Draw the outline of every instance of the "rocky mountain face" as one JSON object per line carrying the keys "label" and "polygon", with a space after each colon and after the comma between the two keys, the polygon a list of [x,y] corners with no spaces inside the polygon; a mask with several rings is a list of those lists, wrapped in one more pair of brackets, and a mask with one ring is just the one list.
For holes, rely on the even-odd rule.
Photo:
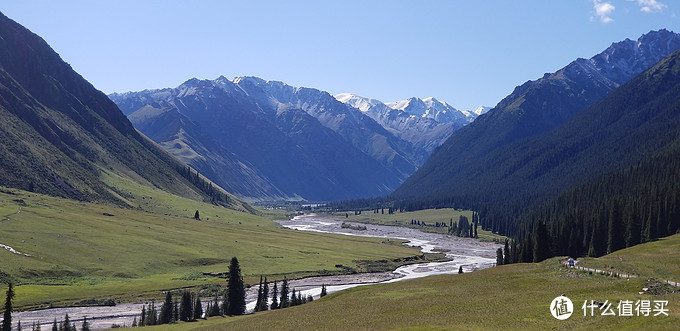
{"label": "rocky mountain face", "polygon": [[408,99],[386,104],[387,106],[393,109],[402,111],[407,114],[422,118],[426,118],[445,123],[452,123],[459,128],[473,121],[477,114],[467,111],[460,111],[444,102],[438,100],[433,97],[429,97],[424,99],[413,97]]}
{"label": "rocky mountain face", "polygon": [[[365,114],[373,119],[395,136],[412,144],[417,151],[422,151],[423,162],[435,148],[442,144],[454,131],[472,122],[479,114],[474,112],[464,111],[459,111],[445,103],[439,101],[433,98],[420,99],[414,98],[387,104],[375,99],[371,99],[348,93],[335,95],[336,99],[360,110]],[[480,107],[477,111],[482,112],[489,108]]]}
{"label": "rocky mountain face", "polygon": [[327,93],[315,89],[297,88],[278,82],[270,82],[250,77],[237,78],[232,81],[222,77],[215,80],[189,80],[177,88],[110,95],[139,130],[169,150],[172,154],[191,165],[223,187],[243,197],[256,200],[301,199],[316,201],[346,199],[387,194],[399,185],[417,166],[411,155],[408,144],[394,136],[358,110],[341,103]]}
{"label": "rocky mountain face", "polygon": [[250,98],[264,109],[274,110],[283,107],[291,107],[303,110],[316,119],[324,126],[334,131],[353,146],[373,158],[396,174],[401,181],[414,172],[417,167],[425,161],[422,154],[406,142],[396,137],[368,116],[355,108],[340,102],[326,92],[310,88],[296,88],[281,82],[273,81],[267,81],[254,77],[239,77],[234,79],[234,83],[247,93]]}
{"label": "rocky mountain face", "polygon": [[680,35],[666,30],[660,30],[645,34],[635,41],[627,40],[613,44],[603,52],[588,59],[578,59],[556,72],[519,86],[493,109],[469,125],[453,133],[449,139],[433,153],[426,163],[395,192],[396,197],[431,195],[461,195],[477,187],[484,187],[474,183],[481,178],[491,178],[499,175],[505,178],[514,178],[521,183],[520,177],[512,177],[513,169],[500,170],[493,165],[514,163],[515,156],[507,154],[510,144],[528,139],[557,128],[620,86],[680,48]]}
{"label": "rocky mountain face", "polygon": [[[107,96],[96,89],[59,57],[44,40],[0,13],[0,119],[0,185],[79,200],[108,202],[126,206],[133,194],[115,183],[130,181],[193,199],[238,204],[237,200],[203,180],[187,174],[186,167],[150,140],[138,133],[127,118]],[[107,181],[103,178],[116,178],[121,180]]]}

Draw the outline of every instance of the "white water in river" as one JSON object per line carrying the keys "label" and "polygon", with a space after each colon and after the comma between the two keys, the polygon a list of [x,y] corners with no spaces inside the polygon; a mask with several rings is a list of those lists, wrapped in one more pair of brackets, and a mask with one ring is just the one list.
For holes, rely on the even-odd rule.
{"label": "white water in river", "polygon": [[[303,231],[408,240],[407,245],[421,247],[421,252],[430,253],[436,250],[444,250],[450,261],[414,264],[402,266],[391,272],[313,277],[289,281],[289,287],[301,292],[304,297],[311,295],[317,300],[321,292],[321,286],[325,283],[328,294],[353,287],[398,281],[442,274],[457,274],[460,266],[467,272],[490,267],[495,264],[495,252],[500,245],[467,238],[460,238],[446,235],[422,232],[416,229],[402,227],[364,224],[367,230],[356,230],[341,227],[343,220],[325,216],[310,214],[295,217],[291,220],[277,222],[287,228]],[[83,317],[87,316],[92,330],[109,329],[113,323],[130,327],[135,316],[139,319],[143,303],[135,304],[119,304],[114,307],[80,307],[58,308],[13,313],[13,322],[21,321],[23,329],[30,328],[33,322],[40,323],[43,330],[50,330],[53,319],[62,320],[67,312],[71,320],[80,329]],[[246,291],[247,311],[252,312],[257,296],[257,284]],[[211,299],[206,298],[203,305],[204,310]],[[156,307],[160,310],[160,301]]]}
{"label": "white water in river", "polygon": [[451,261],[414,264],[400,267],[393,272],[393,278],[383,282],[391,282],[399,280],[418,278],[433,275],[458,273],[459,267],[463,267],[464,273],[493,266],[495,262],[496,250],[500,245],[495,243],[483,242],[474,239],[458,237],[434,233],[428,233],[415,229],[402,227],[367,224],[360,224],[366,226],[366,230],[354,230],[350,228],[342,228],[343,219],[334,219],[330,216],[319,216],[315,214],[300,215],[288,221],[276,221],[284,227],[299,230],[359,236],[386,238],[408,240],[407,245],[421,247],[422,253],[432,253],[436,250],[443,251]]}

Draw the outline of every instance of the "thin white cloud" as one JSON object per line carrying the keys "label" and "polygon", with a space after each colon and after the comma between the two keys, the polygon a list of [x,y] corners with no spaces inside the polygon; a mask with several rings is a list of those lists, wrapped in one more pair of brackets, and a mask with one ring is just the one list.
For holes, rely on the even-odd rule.
{"label": "thin white cloud", "polygon": [[[611,16],[614,11],[616,7],[609,2],[604,2],[600,0],[593,0],[593,7],[595,11],[595,14],[599,20],[603,23],[609,23],[613,21],[613,19]],[[656,1],[654,0],[646,0],[649,1]],[[646,1],[644,0],[638,0],[641,1]]]}
{"label": "thin white cloud", "polygon": [[640,11],[644,12],[645,13],[660,12],[664,10],[667,6],[664,4],[656,0],[634,0],[640,7]]}

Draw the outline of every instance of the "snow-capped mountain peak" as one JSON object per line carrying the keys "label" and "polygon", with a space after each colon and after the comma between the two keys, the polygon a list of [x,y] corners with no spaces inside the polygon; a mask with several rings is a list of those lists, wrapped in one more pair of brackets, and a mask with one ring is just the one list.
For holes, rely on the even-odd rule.
{"label": "snow-capped mountain peak", "polygon": [[423,99],[412,97],[408,99],[385,104],[390,108],[403,111],[415,116],[432,119],[436,121],[450,123],[450,122],[467,124],[473,120],[475,116],[468,112],[462,112],[444,102],[442,102],[433,97]]}
{"label": "snow-capped mountain peak", "polygon": [[486,113],[493,108],[491,107],[483,106],[479,106],[479,107],[475,109],[475,110],[471,112],[475,114],[478,116],[482,115]]}
{"label": "snow-capped mountain peak", "polygon": [[351,105],[351,106],[360,110],[363,112],[367,112],[375,107],[386,106],[379,100],[362,97],[355,94],[349,93],[341,93],[334,96],[337,100],[343,103]]}

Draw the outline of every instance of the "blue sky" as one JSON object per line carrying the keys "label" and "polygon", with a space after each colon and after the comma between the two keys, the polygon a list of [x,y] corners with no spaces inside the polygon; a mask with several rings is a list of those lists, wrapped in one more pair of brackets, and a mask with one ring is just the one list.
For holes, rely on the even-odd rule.
{"label": "blue sky", "polygon": [[0,11],[44,38],[77,71],[105,93],[177,86],[189,78],[212,79],[219,77],[254,76],[327,91],[332,94],[348,92],[389,102],[408,98],[433,96],[460,109],[473,109],[480,105],[493,106],[518,85],[559,69],[578,57],[588,58],[602,51],[613,42],[628,38],[635,39],[646,32],[664,28],[680,33],[680,0],[599,0],[397,1],[296,1],[145,1],[141,0],[93,1],[60,1],[8,0],[0,4]]}

